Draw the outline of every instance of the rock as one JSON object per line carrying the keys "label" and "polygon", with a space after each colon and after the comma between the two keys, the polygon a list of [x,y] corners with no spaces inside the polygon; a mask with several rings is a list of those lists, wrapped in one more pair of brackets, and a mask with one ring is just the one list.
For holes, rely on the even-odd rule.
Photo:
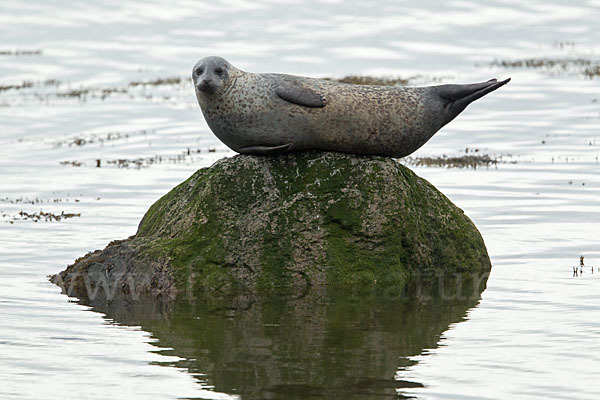
{"label": "rock", "polygon": [[279,287],[300,288],[312,285],[338,286],[355,285],[403,285],[416,276],[489,271],[491,264],[481,235],[468,217],[433,186],[393,159],[382,157],[364,157],[337,153],[307,152],[274,157],[236,156],[220,160],[210,167],[199,170],[152,205],[142,220],[135,235],[125,240],[112,242],[103,250],[87,254],[52,279],[70,294],[88,300],[92,297],[108,300],[115,297],[133,299],[141,295],[168,299],[198,290],[223,291],[239,287],[249,290],[266,290]]}

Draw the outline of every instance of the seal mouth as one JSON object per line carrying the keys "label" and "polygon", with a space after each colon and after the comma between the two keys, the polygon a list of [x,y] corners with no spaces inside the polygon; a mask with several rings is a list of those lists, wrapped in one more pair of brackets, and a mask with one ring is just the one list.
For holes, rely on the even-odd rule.
{"label": "seal mouth", "polygon": [[213,86],[211,81],[206,80],[202,80],[196,87],[198,91],[203,92],[213,92],[214,90],[214,86]]}

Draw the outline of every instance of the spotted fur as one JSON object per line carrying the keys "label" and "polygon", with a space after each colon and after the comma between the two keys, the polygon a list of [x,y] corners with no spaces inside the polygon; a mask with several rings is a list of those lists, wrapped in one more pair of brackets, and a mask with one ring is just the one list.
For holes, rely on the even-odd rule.
{"label": "spotted fur", "polygon": [[[220,57],[208,57],[199,61],[194,68],[193,79],[199,104],[206,120],[211,129],[220,140],[233,150],[241,153],[266,154],[265,149],[275,148],[284,151],[317,150],[334,151],[357,154],[399,157],[407,156],[422,146],[443,126],[451,120],[472,101],[505,84],[508,80],[500,82],[493,80],[479,84],[465,85],[447,85],[410,88],[406,87],[354,85],[319,79],[279,74],[261,74],[245,72],[236,68]],[[298,102],[287,101],[276,93],[293,93],[299,91]],[[219,68],[226,69],[226,78],[211,76],[210,72]],[[209,81],[209,89],[200,90],[205,83]],[[308,105],[303,105],[303,99],[311,99]]]}

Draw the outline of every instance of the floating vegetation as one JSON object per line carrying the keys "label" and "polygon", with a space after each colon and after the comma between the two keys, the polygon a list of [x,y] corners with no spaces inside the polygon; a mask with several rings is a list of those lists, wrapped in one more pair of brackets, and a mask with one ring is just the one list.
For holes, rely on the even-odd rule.
{"label": "floating vegetation", "polygon": [[457,168],[471,168],[475,169],[479,167],[488,167],[492,165],[497,165],[499,161],[497,158],[493,158],[488,155],[467,155],[452,157],[448,157],[445,155],[437,157],[409,157],[402,159],[404,163],[414,166],[438,167]]}
{"label": "floating vegetation", "polygon": [[102,89],[100,97],[103,100],[112,94],[117,93],[124,94],[128,93],[127,89],[123,88],[104,88],[106,89]]}
{"label": "floating vegetation", "polygon": [[[39,91],[28,91],[22,95],[27,96],[29,100],[35,100],[47,103],[51,98],[66,99],[76,99],[81,102],[85,102],[89,99],[98,99],[103,100],[114,95],[129,95],[132,99],[137,98],[149,100],[180,101],[172,93],[165,95],[164,90],[158,93],[156,89],[150,93],[144,88],[149,87],[173,86],[177,91],[188,90],[186,83],[191,86],[189,79],[178,77],[167,77],[148,80],[132,81],[121,86],[97,87],[86,87],[72,88],[57,79],[49,79],[42,81],[27,80],[19,84],[0,85],[0,92],[9,90],[13,90],[33,88],[39,88]],[[50,86],[57,88],[67,86],[62,90],[53,92],[49,91]],[[10,107],[11,102],[3,102],[0,106]]]}
{"label": "floating vegetation", "polygon": [[53,79],[48,79],[43,82],[44,87],[45,86],[53,86],[57,87],[61,85],[61,83],[59,80]]}
{"label": "floating vegetation", "polygon": [[[131,166],[139,169],[144,166],[149,166],[153,164],[162,162],[162,157],[158,156],[141,158],[131,159],[122,159],[106,160],[106,164],[111,164],[115,165],[119,168],[128,168]],[[99,167],[101,166],[101,160],[96,160],[97,163],[96,166]]]}
{"label": "floating vegetation", "polygon": [[73,146],[83,146],[89,144],[97,143],[104,144],[104,142],[108,142],[122,139],[126,139],[132,136],[139,135],[146,135],[150,132],[151,134],[155,131],[142,130],[137,131],[127,132],[124,133],[120,132],[110,132],[102,134],[96,133],[90,133],[88,134],[84,133],[68,139],[58,141],[53,143],[53,147],[58,148],[64,145]]}
{"label": "floating vegetation", "polygon": [[[48,87],[60,88],[64,84],[57,79],[48,79],[44,81],[38,81],[28,80],[18,84],[0,85],[0,92],[10,90],[14,90],[34,88],[41,88],[42,90],[33,92],[29,91],[25,95],[38,101],[47,102],[50,98],[55,97],[61,99],[77,99],[82,102],[86,101],[90,98],[104,100],[109,97],[116,94],[121,95],[129,95],[133,98],[136,97],[148,100],[152,100],[158,98],[165,101],[170,100],[173,96],[142,93],[139,91],[147,86],[179,86],[186,83],[190,83],[189,80],[179,77],[168,77],[144,81],[133,81],[128,83],[123,86],[93,87],[66,88],[61,91],[57,91],[53,93],[48,91]],[[9,107],[10,103],[5,102],[0,105]],[[178,90],[183,89],[179,87]]]}
{"label": "floating vegetation", "polygon": [[494,60],[490,65],[508,68],[554,68],[558,67],[566,70],[574,66],[587,66],[592,64],[591,60],[580,58],[567,58],[561,59],[539,58],[540,59],[532,58],[531,59],[513,60]]}
{"label": "floating vegetation", "polygon": [[15,50],[0,50],[0,56],[14,56],[33,55],[40,55],[42,54],[42,50],[37,50],[17,49]]}
{"label": "floating vegetation", "polygon": [[569,49],[571,50],[575,48],[576,47],[576,43],[573,41],[555,41],[552,46],[552,47],[560,49]]}
{"label": "floating vegetation", "polygon": [[[572,267],[573,271],[573,277],[583,276],[585,266],[584,261],[584,255],[579,256],[579,266],[574,266]],[[591,269],[591,274],[595,273],[594,272],[594,267],[592,264],[591,266],[587,266]]]}
{"label": "floating vegetation", "polygon": [[24,81],[20,84],[8,85],[0,85],[0,92],[10,90],[16,90],[29,88],[33,87],[33,82],[31,81]]}
{"label": "floating vegetation", "polygon": [[[58,197],[52,198],[42,198],[38,197],[34,198],[24,197],[12,198],[6,197],[0,198],[0,203],[15,204],[29,204],[33,205],[40,204],[55,204],[65,202],[70,202],[72,201],[77,203],[81,202],[81,198],[71,198],[69,193],[66,198],[62,198]],[[94,200],[99,201],[101,197],[95,197]]]}
{"label": "floating vegetation", "polygon": [[178,77],[171,77],[167,78],[158,78],[154,80],[146,81],[134,81],[129,83],[129,87],[144,86],[149,86],[172,85],[177,85],[182,83],[182,78]]}
{"label": "floating vegetation", "polygon": [[[169,163],[176,164],[188,161],[188,159],[193,153],[197,154],[202,152],[199,148],[194,150],[188,148],[187,150],[175,156],[163,156],[157,155],[150,157],[143,157],[131,159],[123,159],[105,160],[106,164],[117,166],[119,168],[128,168],[132,167],[137,168],[148,167],[155,164]],[[102,163],[101,160],[96,160],[96,167],[100,167]],[[211,152],[211,148],[207,151]]]}
{"label": "floating vegetation", "polygon": [[[94,159],[92,165],[97,168],[100,168],[106,165],[115,166],[118,168],[134,168],[138,169],[144,167],[148,167],[155,164],[163,164],[167,163],[176,164],[193,161],[193,156],[197,154],[202,153],[202,149],[194,149],[188,148],[176,156],[167,156],[157,155],[149,157],[125,158],[103,160],[101,159]],[[69,165],[75,167],[79,167],[86,164],[84,162],[78,161],[60,161],[60,165]],[[205,152],[212,153],[217,151],[215,148],[208,148]]]}
{"label": "floating vegetation", "polygon": [[27,204],[32,204],[32,205],[41,203],[45,202],[41,199],[36,197],[35,199],[25,198],[21,197],[21,198],[12,199],[8,197],[3,197],[5,198],[0,198],[0,202],[14,204],[18,203]]}
{"label": "floating vegetation", "polygon": [[586,67],[583,71],[583,74],[590,79],[600,77],[600,65],[592,65],[594,66],[590,66]]}
{"label": "floating vegetation", "polygon": [[56,93],[57,98],[58,97],[75,97],[80,99],[85,96],[89,93],[91,89],[83,88],[79,88],[81,89],[72,89],[64,92],[60,92]]}
{"label": "floating vegetation", "polygon": [[70,165],[74,167],[79,167],[83,164],[81,162],[75,161],[68,161],[64,160],[66,161],[60,161],[60,164],[63,165]]}
{"label": "floating vegetation", "polygon": [[584,58],[529,58],[531,59],[511,60],[494,60],[490,65],[508,68],[529,68],[551,70],[571,71],[575,70],[584,76],[591,79],[600,76],[600,61],[595,61]]}
{"label": "floating vegetation", "polygon": [[7,214],[2,214],[2,218],[8,218],[7,222],[12,224],[18,220],[30,220],[36,223],[40,221],[49,222],[53,222],[54,221],[59,222],[62,220],[81,216],[81,213],[66,213],[63,211],[59,214],[51,212],[46,212],[42,211],[30,213],[24,211],[20,211],[17,215],[11,216]]}

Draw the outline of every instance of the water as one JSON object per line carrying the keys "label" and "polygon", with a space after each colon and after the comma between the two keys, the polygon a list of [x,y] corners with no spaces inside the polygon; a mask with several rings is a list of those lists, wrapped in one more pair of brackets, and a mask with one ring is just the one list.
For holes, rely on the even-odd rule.
{"label": "water", "polygon": [[139,325],[152,332],[162,345],[171,348],[161,353],[184,357],[180,361],[161,364],[187,369],[205,383],[211,382],[216,388],[246,398],[284,398],[288,399],[325,398],[344,399],[397,398],[397,392],[406,388],[421,387],[420,383],[395,378],[396,374],[415,364],[410,358],[434,346],[450,324],[460,322],[469,308],[477,304],[487,278],[487,274],[462,279],[418,284],[400,291],[392,289],[362,293],[325,291],[315,288],[297,297],[282,293],[258,296],[241,295],[218,298],[198,298],[193,301],[183,300],[167,308],[140,303],[135,308],[125,307],[98,308],[110,318],[128,325]]}
{"label": "water", "polygon": [[[472,1],[403,3],[386,0],[378,3],[322,1],[304,5],[289,1],[163,2],[133,1],[71,3],[3,0],[0,11],[0,86],[29,86],[0,92],[0,397],[10,399],[57,398],[68,394],[91,399],[114,397],[141,398],[364,398],[401,395],[429,399],[536,398],[597,399],[600,391],[593,383],[600,368],[600,304],[597,300],[599,268],[600,79],[583,77],[581,66],[510,69],[491,64],[496,60],[546,58],[600,60],[600,2],[493,1],[482,4]],[[213,313],[233,301],[225,298],[209,305],[182,303],[169,310],[93,310],[66,297],[46,279],[86,252],[103,247],[110,241],[132,235],[149,204],[198,169],[232,153],[213,137],[199,112],[188,77],[195,60],[211,54],[224,56],[237,66],[250,71],[291,73],[318,77],[363,74],[415,77],[410,83],[469,82],[512,76],[512,83],[474,104],[418,151],[417,156],[461,155],[467,148],[503,159],[497,167],[474,170],[415,167],[416,172],[436,185],[474,220],[486,242],[494,267],[482,295],[458,305],[433,296],[418,315],[412,296],[385,302],[377,298],[364,301],[309,294],[306,299],[257,299],[250,307],[240,299],[228,313]],[[58,222],[23,218],[38,212],[75,214]],[[582,276],[571,276],[583,253],[586,267]],[[172,85],[139,85],[157,79],[175,78]],[[404,345],[417,331],[418,341]],[[291,310],[304,310],[294,320]],[[17,49],[35,54],[13,54]]]}

